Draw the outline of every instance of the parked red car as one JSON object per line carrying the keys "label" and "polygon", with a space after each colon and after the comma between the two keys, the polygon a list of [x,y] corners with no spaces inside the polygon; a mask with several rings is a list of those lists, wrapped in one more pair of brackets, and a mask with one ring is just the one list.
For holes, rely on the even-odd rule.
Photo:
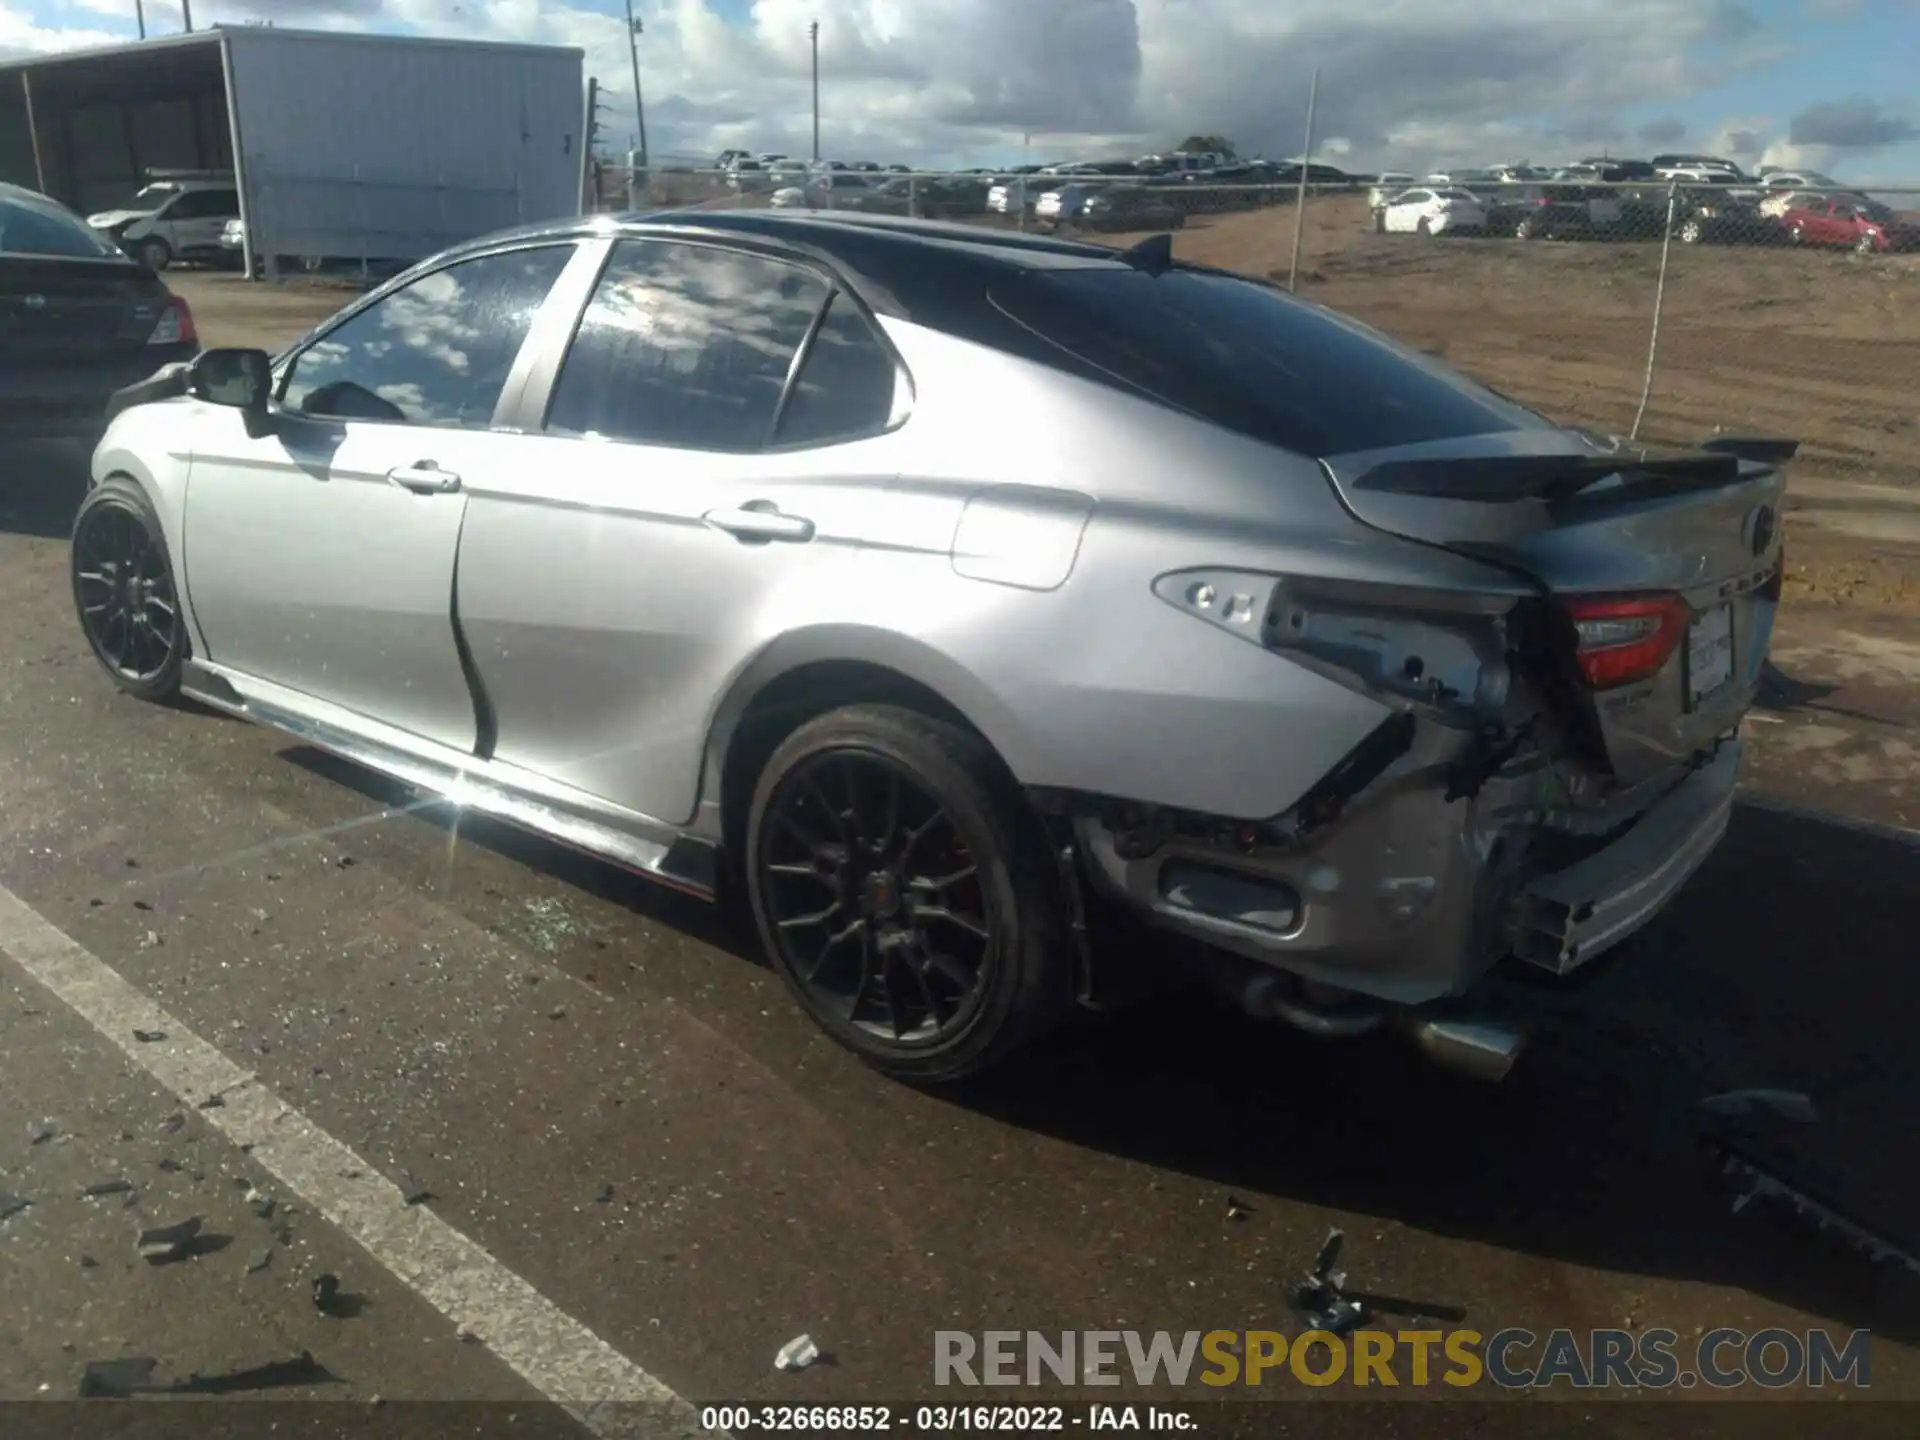
{"label": "parked red car", "polygon": [[1822,198],[1786,211],[1781,218],[1793,240],[1805,244],[1849,247],[1861,254],[1920,249],[1920,225],[1884,205],[1863,197]]}

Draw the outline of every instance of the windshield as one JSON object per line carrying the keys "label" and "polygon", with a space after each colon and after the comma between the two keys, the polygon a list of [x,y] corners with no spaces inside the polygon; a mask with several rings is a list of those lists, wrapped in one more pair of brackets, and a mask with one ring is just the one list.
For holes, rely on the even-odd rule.
{"label": "windshield", "polygon": [[1459,188],[1447,188],[1436,192],[1440,199],[1473,202],[1476,197],[1466,190]]}
{"label": "windshield", "polygon": [[83,221],[52,202],[19,194],[0,195],[0,253],[90,259],[117,257],[121,252],[94,232]]}
{"label": "windshield", "polygon": [[178,192],[178,187],[169,183],[155,183],[147,186],[138,191],[127,204],[125,208],[150,212],[158,209]]}
{"label": "windshield", "polygon": [[1895,212],[1889,207],[1879,202],[1868,200],[1855,202],[1853,207],[1863,218],[1882,223],[1891,222],[1897,218]]}
{"label": "windshield", "polygon": [[1546,421],[1366,326],[1257,283],[1223,275],[1176,270],[1156,276],[1133,269],[1104,268],[1030,272],[993,290],[996,304],[1041,337],[1125,385],[1228,429],[1302,454],[1324,456],[1547,425]]}

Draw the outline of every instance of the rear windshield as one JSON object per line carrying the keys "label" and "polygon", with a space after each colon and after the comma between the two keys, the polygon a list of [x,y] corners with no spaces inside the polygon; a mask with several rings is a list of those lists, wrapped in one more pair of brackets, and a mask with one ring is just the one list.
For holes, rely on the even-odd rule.
{"label": "rear windshield", "polygon": [[993,285],[993,300],[1004,312],[1055,346],[1131,388],[1228,429],[1299,453],[1326,456],[1550,425],[1548,421],[1367,327],[1264,286],[1227,276],[1179,271],[1152,273],[1105,267],[1035,271]]}
{"label": "rear windshield", "polygon": [[99,236],[77,217],[51,202],[18,195],[0,194],[0,254],[44,256],[93,259],[117,256],[122,253]]}

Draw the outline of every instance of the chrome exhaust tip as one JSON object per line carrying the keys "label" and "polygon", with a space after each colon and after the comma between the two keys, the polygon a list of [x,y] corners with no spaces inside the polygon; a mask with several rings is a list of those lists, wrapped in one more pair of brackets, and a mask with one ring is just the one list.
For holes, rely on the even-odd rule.
{"label": "chrome exhaust tip", "polygon": [[1522,1053],[1527,1039],[1525,1032],[1485,1020],[1449,1019],[1434,1017],[1408,1017],[1403,1026],[1417,1047],[1430,1059],[1444,1067],[1480,1080],[1495,1083],[1504,1080]]}

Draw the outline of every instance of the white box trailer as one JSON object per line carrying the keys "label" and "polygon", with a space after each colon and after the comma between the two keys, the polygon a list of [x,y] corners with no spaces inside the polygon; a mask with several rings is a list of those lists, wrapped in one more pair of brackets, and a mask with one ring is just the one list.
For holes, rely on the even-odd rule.
{"label": "white box trailer", "polygon": [[307,31],[271,26],[226,27],[94,50],[63,52],[0,64],[0,177],[45,190],[88,214],[134,192],[153,165],[232,169],[240,192],[249,261],[269,271],[302,260],[403,263],[492,230],[580,213],[586,173],[584,55],[580,49],[444,39]]}

